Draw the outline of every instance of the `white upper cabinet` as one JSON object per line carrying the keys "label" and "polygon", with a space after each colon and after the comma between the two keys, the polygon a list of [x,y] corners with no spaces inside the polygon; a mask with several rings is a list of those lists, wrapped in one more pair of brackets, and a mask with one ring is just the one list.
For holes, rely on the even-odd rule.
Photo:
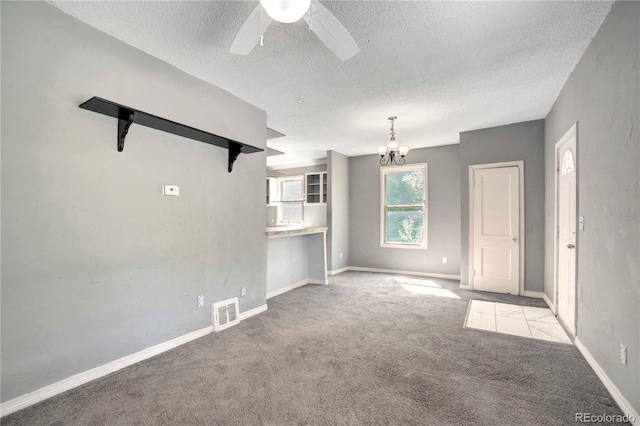
{"label": "white upper cabinet", "polygon": [[318,172],[316,173],[307,173],[305,176],[305,185],[306,191],[305,204],[325,204],[327,200],[327,172]]}

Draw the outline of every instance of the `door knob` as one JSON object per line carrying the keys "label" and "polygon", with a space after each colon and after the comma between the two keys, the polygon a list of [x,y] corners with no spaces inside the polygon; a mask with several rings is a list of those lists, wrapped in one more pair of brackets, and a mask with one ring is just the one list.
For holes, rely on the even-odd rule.
{"label": "door knob", "polygon": [[576,246],[573,244],[567,244],[567,248],[572,249]]}
{"label": "door knob", "polygon": [[513,236],[512,239],[512,241],[516,242],[518,239],[518,237],[517,236]]}

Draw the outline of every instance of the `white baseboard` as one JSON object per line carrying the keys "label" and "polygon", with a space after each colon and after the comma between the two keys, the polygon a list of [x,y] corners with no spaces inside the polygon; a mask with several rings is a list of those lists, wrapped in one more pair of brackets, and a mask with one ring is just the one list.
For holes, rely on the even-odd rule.
{"label": "white baseboard", "polygon": [[213,326],[206,327],[186,334],[105,364],[72,376],[24,395],[15,398],[0,404],[0,417],[7,415],[79,386],[102,377],[129,366],[150,358],[196,339],[205,336],[213,331]]}
{"label": "white baseboard", "polygon": [[284,287],[278,289],[271,292],[267,293],[266,298],[269,299],[292,290],[294,289],[305,285],[308,284],[309,279],[305,279],[300,281]]}
{"label": "white baseboard", "polygon": [[466,285],[460,284],[459,288],[465,290],[471,290],[470,286],[468,285]]}
{"label": "white baseboard", "polygon": [[347,266],[336,270],[331,270],[327,272],[329,276],[330,275],[334,275],[339,274],[346,271],[350,270],[350,267]]}
{"label": "white baseboard", "polygon": [[406,275],[421,276],[435,278],[456,280],[460,280],[460,275],[454,275],[434,273],[413,271],[385,269],[364,267],[350,266],[349,265],[348,270],[355,271],[385,273],[399,274]]}
{"label": "white baseboard", "polygon": [[629,423],[636,426],[640,426],[640,415],[623,395],[614,383],[580,340],[577,336],[574,342],[576,346],[602,382],[620,408],[623,413],[634,417],[634,421]]}
{"label": "white baseboard", "polygon": [[[0,417],[7,415],[79,386],[107,375],[170,350],[211,333],[213,330],[213,326],[206,327],[186,334],[121,358],[70,377],[0,404]],[[244,320],[267,310],[269,306],[265,304],[243,312],[238,315],[240,321]]]}
{"label": "white baseboard", "polygon": [[321,285],[325,285],[329,284],[328,280],[312,279],[305,279],[284,287],[278,289],[271,292],[267,293],[266,298],[269,299],[276,296],[280,295],[292,290],[308,284]]}
{"label": "white baseboard", "polygon": [[550,300],[546,294],[546,293],[543,292],[543,298],[546,303],[552,311],[552,312],[556,313],[554,307],[554,303]]}
{"label": "white baseboard", "polygon": [[268,310],[268,307],[266,303],[262,305],[252,309],[239,313],[238,317],[240,321],[242,321],[256,315],[266,311]]}

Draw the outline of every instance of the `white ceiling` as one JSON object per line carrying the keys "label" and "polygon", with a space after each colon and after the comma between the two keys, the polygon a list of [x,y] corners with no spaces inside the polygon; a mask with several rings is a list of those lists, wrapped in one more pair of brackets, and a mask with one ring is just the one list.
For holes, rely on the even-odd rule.
{"label": "white ceiling", "polygon": [[[342,63],[311,33],[302,21],[294,24],[273,23],[265,35],[265,47],[256,47],[247,57],[230,55],[228,51],[237,32],[258,1],[152,2],[66,2],[54,1],[54,5],[69,14],[190,74],[216,85],[267,111],[268,125],[287,136],[269,141],[269,146],[286,154],[267,158],[270,166],[300,163],[326,157],[326,150],[335,150],[349,156],[375,153],[389,138],[388,116],[397,115],[396,130],[399,143],[415,148],[459,143],[458,132],[542,118],[546,116],[566,80],[610,9],[611,1],[583,2],[521,2],[335,1],[321,1],[346,27],[360,47],[362,53]],[[297,102],[298,97],[307,100],[302,104]]]}

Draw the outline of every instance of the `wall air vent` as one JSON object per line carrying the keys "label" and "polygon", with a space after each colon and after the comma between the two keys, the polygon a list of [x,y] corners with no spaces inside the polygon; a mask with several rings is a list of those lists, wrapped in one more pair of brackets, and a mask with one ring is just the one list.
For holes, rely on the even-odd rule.
{"label": "wall air vent", "polygon": [[214,303],[212,313],[212,321],[215,332],[221,331],[234,325],[239,323],[239,316],[238,297]]}

